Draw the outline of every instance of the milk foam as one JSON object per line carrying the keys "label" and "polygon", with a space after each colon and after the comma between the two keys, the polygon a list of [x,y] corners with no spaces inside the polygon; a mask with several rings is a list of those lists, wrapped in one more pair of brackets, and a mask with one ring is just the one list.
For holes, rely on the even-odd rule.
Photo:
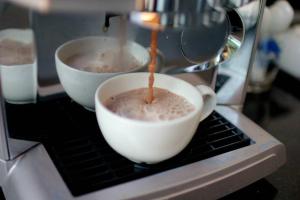
{"label": "milk foam", "polygon": [[195,107],[184,98],[169,91],[164,89],[158,88],[154,88],[154,95],[155,99],[151,104],[147,104],[146,97],[148,92],[148,88],[142,88],[134,90],[128,91],[107,99],[104,104],[108,109],[117,114],[123,117],[139,120],[146,121],[166,121],[182,117],[186,115],[195,110]]}
{"label": "milk foam", "polygon": [[33,44],[31,43],[28,44],[13,40],[9,39],[5,39],[0,41],[0,64],[5,65],[14,65],[29,64],[33,63],[34,59]]}
{"label": "milk foam", "polygon": [[94,51],[77,54],[74,55],[70,57],[65,60],[65,63],[70,66],[76,68],[80,70],[92,72],[105,73],[124,72],[129,71],[140,66],[141,65],[136,59],[133,55],[130,54],[125,51],[122,51],[122,55],[120,55],[121,50],[109,50],[105,52],[98,52]]}

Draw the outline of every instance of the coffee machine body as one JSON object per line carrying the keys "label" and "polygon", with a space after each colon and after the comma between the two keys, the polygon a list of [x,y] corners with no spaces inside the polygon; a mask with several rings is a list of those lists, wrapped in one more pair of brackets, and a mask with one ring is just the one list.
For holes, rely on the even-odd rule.
{"label": "coffee machine body", "polygon": [[[22,29],[27,28],[31,29],[34,36],[37,68],[35,72],[37,83],[36,92],[37,98],[31,103],[18,105],[9,103],[2,91],[1,95],[0,134],[0,183],[3,187],[5,195],[14,199],[88,199],[149,198],[179,198],[192,197],[196,194],[200,194],[207,199],[221,197],[272,172],[285,162],[284,146],[279,142],[243,116],[240,112],[244,102],[247,86],[247,80],[254,56],[262,18],[265,0],[222,1],[214,0],[177,0],[118,0],[72,0],[33,0],[23,1],[14,1],[30,9],[21,9],[10,3],[5,4],[0,16],[11,23],[0,23],[0,30],[12,28]],[[88,153],[97,155],[92,162],[96,162],[103,149],[96,152],[100,146],[93,143],[96,139],[87,133],[96,130],[92,114],[66,97],[58,77],[55,60],[55,52],[59,46],[71,40],[83,37],[93,36],[120,37],[120,26],[126,17],[126,39],[136,42],[146,49],[150,46],[150,37],[152,29],[159,29],[158,47],[160,58],[156,72],[169,74],[185,80],[194,85],[205,84],[215,90],[218,98],[218,107],[207,126],[218,122],[216,133],[224,133],[225,141],[230,142],[225,136],[229,132],[238,139],[239,146],[234,142],[229,150],[224,143],[223,150],[219,151],[220,143],[211,149],[219,153],[210,153],[194,163],[198,167],[192,169],[190,165],[174,165],[170,168],[161,166],[149,170],[147,166],[132,166],[135,173],[146,170],[144,178],[134,174],[132,175],[142,179],[134,179],[118,187],[116,185],[132,179],[124,176],[117,182],[99,189],[100,183],[93,182],[90,186],[76,185],[62,167],[62,163],[55,152],[66,146],[71,147],[81,141],[88,141],[72,149],[64,150],[63,154],[76,151],[76,148],[88,148]],[[77,164],[89,160],[81,152],[65,159],[74,164],[71,170],[76,169]],[[147,13],[160,14],[160,24],[148,25],[143,19]],[[230,180],[238,180],[240,175],[244,178],[240,185],[230,187]],[[188,173],[192,171],[201,175],[194,183]],[[158,187],[158,181],[164,178],[166,186],[162,192]],[[223,182],[216,172],[212,177],[207,176],[210,170],[221,171]],[[111,166],[118,165],[114,157],[109,161],[104,161]],[[94,180],[106,180],[107,176],[95,178],[98,172],[93,171]],[[25,179],[31,182],[25,190],[21,189]],[[125,164],[122,174],[127,173],[129,164],[120,158]],[[42,173],[46,178],[48,184],[44,184]],[[198,186],[194,193],[187,191]],[[174,182],[181,190],[175,191]],[[38,191],[35,196],[27,191]],[[221,185],[225,190],[215,191]],[[118,176],[122,172],[116,171],[113,176]],[[169,171],[156,175],[163,169]],[[134,189],[138,185],[142,186],[141,190]],[[276,165],[270,165],[274,160],[278,161]],[[185,180],[189,180],[186,185],[181,182]],[[176,170],[180,175],[173,176]],[[237,167],[244,172],[238,173]],[[102,162],[107,157],[99,158]],[[232,176],[225,176],[233,171]],[[216,184],[208,184],[213,180]],[[260,171],[251,177],[255,171]],[[218,127],[222,127],[227,130],[222,130]]]}

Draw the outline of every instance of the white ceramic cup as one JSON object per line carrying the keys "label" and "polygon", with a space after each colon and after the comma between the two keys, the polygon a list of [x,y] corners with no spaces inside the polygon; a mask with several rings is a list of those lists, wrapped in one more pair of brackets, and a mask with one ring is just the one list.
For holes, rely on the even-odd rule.
{"label": "white ceramic cup", "polygon": [[120,154],[132,161],[139,163],[145,163],[152,164],[160,162],[174,156],[183,150],[191,140],[198,126],[199,122],[206,118],[214,109],[216,105],[216,96],[213,90],[207,86],[201,85],[196,87],[184,81],[174,77],[162,74],[155,74],[155,81],[154,86],[168,90],[187,99],[191,103],[195,106],[195,110],[187,115],[170,121],[152,122],[148,122],[130,119],[122,117],[108,110],[103,104],[108,98],[130,90],[147,87],[149,73],[133,73],[116,76],[110,79],[101,84],[98,88],[95,95],[96,111],[97,120],[103,135],[106,140],[111,147]]}
{"label": "white ceramic cup", "polygon": [[[17,104],[32,103],[36,101],[37,93],[37,63],[35,58],[34,63],[15,65],[8,65],[10,66],[0,64],[1,76],[1,85],[2,93],[4,97],[7,102]],[[34,38],[32,30],[28,29],[7,29],[0,32],[0,40],[9,39],[25,43],[32,43]]]}
{"label": "white ceramic cup", "polygon": [[62,45],[57,49],[55,54],[56,66],[57,72],[61,83],[67,94],[76,102],[80,104],[89,110],[95,110],[95,106],[94,97],[97,87],[104,81],[112,77],[122,73],[127,73],[131,72],[142,71],[146,69],[148,64],[150,60],[150,56],[148,50],[140,45],[134,42],[130,41],[127,42],[126,49],[140,64],[140,66],[130,71],[125,72],[113,73],[100,73],[84,71],[71,67],[64,63],[66,59],[76,54],[84,53],[92,51],[100,52],[104,52],[108,50],[117,48],[119,43],[117,39],[110,37],[91,36],[70,41]]}

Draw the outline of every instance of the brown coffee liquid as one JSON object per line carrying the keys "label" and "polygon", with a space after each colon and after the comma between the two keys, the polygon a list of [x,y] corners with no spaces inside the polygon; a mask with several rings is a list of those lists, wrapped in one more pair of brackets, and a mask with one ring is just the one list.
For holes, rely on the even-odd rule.
{"label": "brown coffee liquid", "polygon": [[115,49],[113,49],[102,52],[93,51],[89,51],[80,53],[73,55],[68,58],[64,60],[64,63],[74,68],[84,71],[99,73],[112,73],[125,72],[133,70],[138,67],[142,64],[132,55],[128,52],[124,51],[122,54],[123,58],[122,59],[122,63],[118,61],[118,62],[115,61],[119,59],[117,59],[120,55],[119,47]]}
{"label": "brown coffee liquid", "polygon": [[122,117],[136,120],[147,121],[167,121],[175,119],[180,118],[187,115],[195,110],[195,106],[189,102],[185,98],[165,89],[153,87],[155,98],[150,105],[144,99],[148,92],[148,88],[141,88],[124,92],[109,98],[103,103],[109,110]]}
{"label": "brown coffee liquid", "polygon": [[[157,48],[158,34],[158,30],[152,30],[151,35],[150,51],[150,55],[151,59],[150,63],[148,67],[148,71],[150,72],[148,83],[148,95],[147,100],[148,104],[151,104],[154,99],[153,84],[154,86],[154,75],[156,67]],[[159,17],[158,19],[158,16],[153,19],[153,23],[154,22],[158,23]]]}

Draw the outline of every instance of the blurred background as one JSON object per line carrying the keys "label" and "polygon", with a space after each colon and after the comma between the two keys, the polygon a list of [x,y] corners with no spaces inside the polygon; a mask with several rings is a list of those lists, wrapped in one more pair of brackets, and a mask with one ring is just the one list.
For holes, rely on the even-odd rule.
{"label": "blurred background", "polygon": [[[273,35],[268,35],[259,41],[258,50],[256,56],[256,60],[252,70],[252,75],[243,111],[246,115],[285,144],[287,149],[287,162],[285,166],[267,178],[269,184],[260,182],[268,186],[260,188],[267,188],[274,192],[274,196],[268,195],[261,199],[300,199],[300,147],[299,143],[300,139],[300,75],[300,66],[299,62],[300,54],[300,1],[296,1],[290,0],[289,2],[292,6],[294,10],[294,16],[290,25],[284,30]],[[260,50],[265,48],[268,51],[275,51],[275,55],[269,57],[268,61],[262,61],[261,57],[266,58],[269,54]],[[268,7],[274,4],[275,0],[267,0]],[[279,51],[274,50],[273,42],[278,45]],[[269,41],[269,47],[265,47]],[[258,186],[256,191],[260,190]]]}

